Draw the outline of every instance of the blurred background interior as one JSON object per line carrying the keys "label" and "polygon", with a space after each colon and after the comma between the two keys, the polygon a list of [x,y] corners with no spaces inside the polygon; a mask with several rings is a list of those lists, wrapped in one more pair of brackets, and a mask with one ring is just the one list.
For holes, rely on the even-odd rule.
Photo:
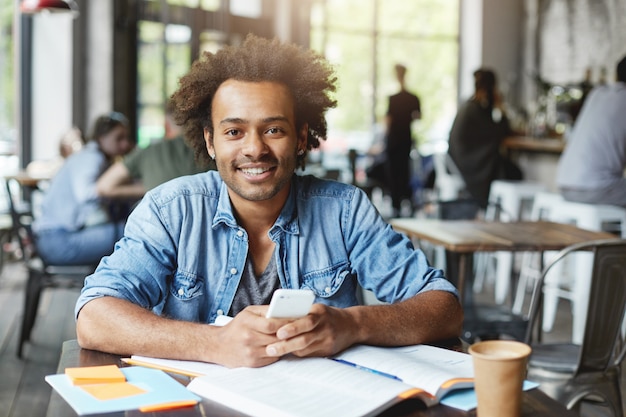
{"label": "blurred background interior", "polygon": [[[60,1],[0,0],[0,164],[3,175],[26,168],[30,162],[53,160],[59,156],[60,139],[75,127],[84,133],[98,115],[113,110],[127,114],[140,148],[163,137],[164,104],[177,85],[177,80],[203,51],[214,51],[226,44],[238,44],[249,32],[299,43],[323,53],[337,68],[340,84],[337,94],[339,106],[328,115],[330,136],[319,151],[311,154],[311,161],[338,175],[343,181],[363,180],[371,158],[361,157],[376,150],[389,95],[397,88],[392,65],[400,62],[408,68],[406,84],[422,101],[422,119],[413,124],[415,148],[421,158],[447,147],[448,134],[459,103],[471,96],[473,87],[472,72],[479,67],[489,67],[498,74],[500,86],[513,127],[534,137],[561,136],[570,128],[586,83],[595,84],[614,79],[614,67],[626,42],[626,6],[623,2],[576,0],[291,0],[72,0],[70,12],[28,11],[39,3],[64,3]],[[551,183],[550,166],[527,170],[525,179],[537,179]],[[347,156],[351,148],[358,156],[353,173]]]}
{"label": "blurred background interior", "polygon": [[[626,53],[626,2],[612,0],[95,0],[0,0],[0,175],[4,177],[26,171],[31,177],[49,179],[66,154],[82,146],[82,137],[100,114],[118,110],[129,118],[132,136],[141,148],[164,137],[165,102],[177,87],[177,80],[205,50],[213,52],[225,45],[240,43],[248,33],[294,42],[318,51],[335,64],[339,80],[338,107],[328,114],[329,136],[320,149],[311,153],[307,171],[347,182],[366,184],[366,170],[374,163],[382,142],[389,95],[398,91],[393,67],[397,62],[407,66],[406,87],[420,97],[422,118],[412,124],[414,144],[413,191],[420,197],[433,167],[432,154],[446,152],[450,129],[459,106],[474,93],[473,71],[484,66],[498,74],[498,82],[512,127],[523,136],[544,140],[545,146],[541,152],[515,153],[526,180],[537,181],[553,192],[556,163],[586,92],[592,86],[613,81],[615,64]],[[76,292],[62,293],[45,306],[47,324],[41,324],[40,344],[31,346],[30,362],[18,362],[14,350],[25,272],[15,264],[9,264],[2,276],[0,288],[1,335],[0,368],[10,385],[1,387],[0,415],[32,415],[31,410],[45,409],[51,390],[43,382],[43,375],[55,371],[61,341],[75,337],[71,312]],[[0,231],[9,228],[7,200],[3,195],[0,199]],[[375,203],[385,215],[384,195],[372,193]],[[47,352],[46,342],[55,347]]]}

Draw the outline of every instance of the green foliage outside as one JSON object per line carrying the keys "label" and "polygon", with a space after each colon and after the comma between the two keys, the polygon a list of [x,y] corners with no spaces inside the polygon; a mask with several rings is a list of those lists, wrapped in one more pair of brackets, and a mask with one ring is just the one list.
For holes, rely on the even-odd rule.
{"label": "green foliage outside", "polygon": [[382,123],[388,104],[388,96],[399,91],[393,68],[396,63],[404,64],[408,69],[406,77],[407,88],[419,96],[422,104],[423,119],[415,124],[415,138],[419,141],[445,139],[456,110],[457,87],[459,4],[458,0],[326,0],[315,3],[312,13],[311,46],[325,55],[336,67],[339,80],[339,89],[337,93],[338,108],[330,113],[328,118],[330,127],[336,132],[373,132],[373,126],[377,123]]}
{"label": "green foliage outside", "polygon": [[15,97],[14,66],[13,22],[13,14],[15,3],[13,0],[0,0],[0,140],[5,141],[14,140],[13,133],[15,129],[15,108],[16,104]]}

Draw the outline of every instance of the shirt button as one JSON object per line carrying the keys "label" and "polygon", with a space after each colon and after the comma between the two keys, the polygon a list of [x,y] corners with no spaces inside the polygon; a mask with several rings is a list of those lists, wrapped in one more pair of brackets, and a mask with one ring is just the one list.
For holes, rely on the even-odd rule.
{"label": "shirt button", "polygon": [[222,315],[224,314],[223,310],[219,309],[218,311],[217,309],[217,315],[221,316]]}
{"label": "shirt button", "polygon": [[325,293],[329,294],[331,293],[331,289],[330,287],[326,287],[324,291],[325,291]]}
{"label": "shirt button", "polygon": [[183,296],[184,294],[184,290],[183,288],[179,288],[178,293],[178,295]]}
{"label": "shirt button", "polygon": [[237,269],[235,268],[231,268],[230,273],[233,275],[237,273]]}
{"label": "shirt button", "polygon": [[242,237],[243,235],[243,231],[239,230],[238,232],[237,230],[237,236]]}

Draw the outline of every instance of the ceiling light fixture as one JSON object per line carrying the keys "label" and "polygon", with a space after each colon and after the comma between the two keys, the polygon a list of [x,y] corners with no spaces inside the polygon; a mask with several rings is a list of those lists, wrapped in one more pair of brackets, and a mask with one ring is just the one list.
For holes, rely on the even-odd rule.
{"label": "ceiling light fixture", "polygon": [[79,12],[78,7],[74,0],[24,0],[21,2],[20,9],[21,13],[26,14],[51,13],[71,13],[76,17]]}

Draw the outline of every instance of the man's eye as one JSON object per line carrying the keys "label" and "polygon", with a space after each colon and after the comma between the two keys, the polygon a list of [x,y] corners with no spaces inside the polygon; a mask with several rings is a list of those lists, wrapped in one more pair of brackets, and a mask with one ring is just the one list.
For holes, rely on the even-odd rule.
{"label": "man's eye", "polygon": [[236,129],[230,129],[225,132],[227,136],[235,136],[239,135],[240,131]]}
{"label": "man's eye", "polygon": [[268,129],[267,133],[270,134],[278,134],[282,132],[283,131],[279,128],[277,127],[273,127],[269,129]]}

